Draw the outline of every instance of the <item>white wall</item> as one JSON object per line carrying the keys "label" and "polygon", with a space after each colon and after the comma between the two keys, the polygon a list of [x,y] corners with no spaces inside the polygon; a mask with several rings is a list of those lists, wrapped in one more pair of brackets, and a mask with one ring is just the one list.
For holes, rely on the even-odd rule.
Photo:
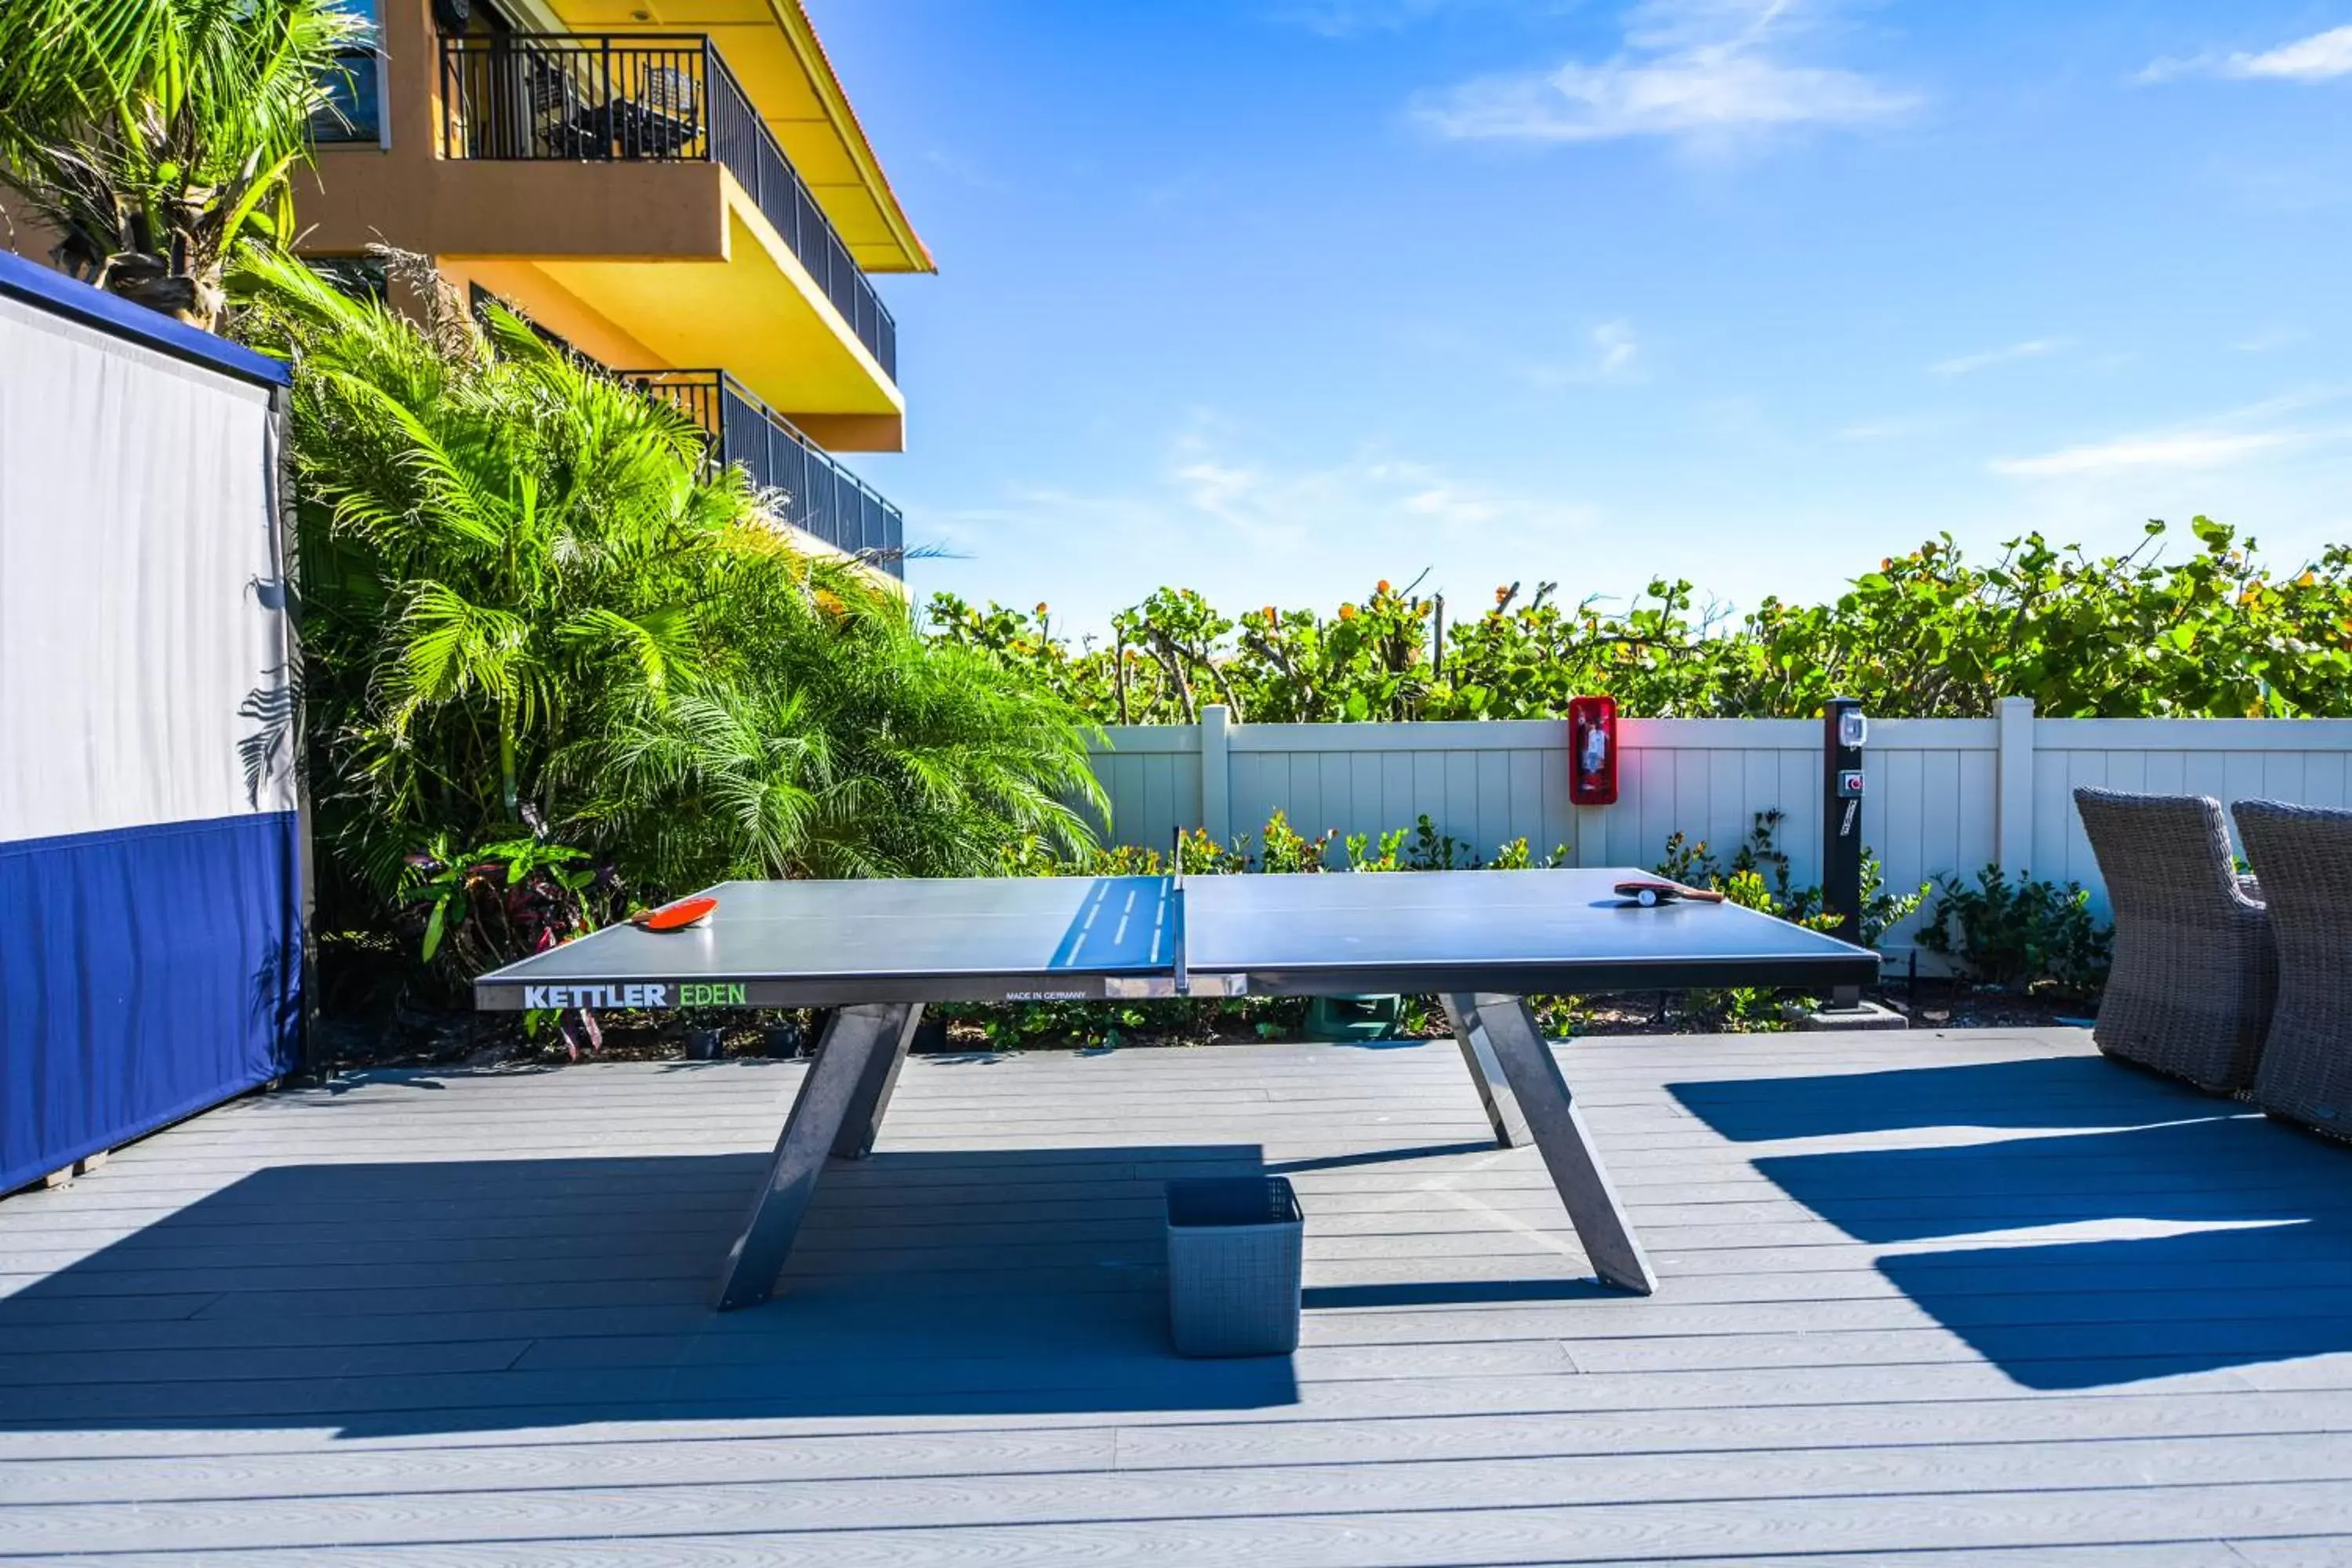
{"label": "white wall", "polygon": [[[1628,720],[1621,725],[1620,799],[1613,807],[1575,808],[1568,800],[1565,721],[1232,726],[1213,708],[1201,726],[1115,727],[1096,765],[1112,802],[1114,841],[1163,848],[1177,826],[1256,837],[1277,806],[1303,835],[1410,827],[1420,814],[1483,856],[1522,836],[1539,855],[1563,844],[1577,865],[1653,867],[1674,831],[1707,841],[1727,859],[1761,810],[1784,812],[1780,841],[1799,886],[1819,880],[1822,794],[1822,725],[1813,720]],[[2011,699],[1994,720],[1873,720],[1865,759],[1864,843],[1879,855],[1890,886],[1906,889],[1945,873],[1969,878],[1989,862],[2088,886],[2103,908],[2105,892],[2070,800],[2075,785],[2351,805],[2352,721],[2036,720],[2027,700]],[[1885,945],[1900,955],[1911,944],[1899,931]]]}

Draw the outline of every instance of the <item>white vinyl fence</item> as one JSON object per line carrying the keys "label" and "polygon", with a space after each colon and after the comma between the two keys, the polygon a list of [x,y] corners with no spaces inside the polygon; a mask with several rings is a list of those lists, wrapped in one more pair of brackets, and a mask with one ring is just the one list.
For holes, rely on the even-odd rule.
{"label": "white vinyl fence", "polygon": [[[1482,857],[1523,836],[1538,855],[1564,846],[1570,865],[1652,867],[1676,830],[1728,858],[1763,810],[1785,814],[1778,839],[1800,887],[1819,880],[1822,791],[1822,723],[1811,720],[1626,720],[1620,724],[1619,804],[1579,809],[1568,798],[1568,742],[1564,721],[1239,726],[1211,707],[1199,726],[1114,727],[1095,765],[1112,804],[1112,841],[1163,848],[1177,827],[1256,837],[1277,807],[1302,835],[1371,833],[1412,826],[1420,815]],[[1871,719],[1863,834],[1897,889],[1945,874],[1971,878],[1985,865],[2086,885],[2104,911],[2104,890],[2070,798],[2075,785],[2352,805],[2352,721],[2039,720],[2029,699],[2007,699],[1992,720]],[[1899,958],[1911,947],[1907,930],[1885,943]]]}

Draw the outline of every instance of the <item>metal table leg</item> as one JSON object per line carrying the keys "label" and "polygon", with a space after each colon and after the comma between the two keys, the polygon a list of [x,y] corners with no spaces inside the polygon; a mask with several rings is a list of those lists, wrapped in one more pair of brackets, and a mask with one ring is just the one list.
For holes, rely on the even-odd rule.
{"label": "metal table leg", "polygon": [[868,1127],[877,1122],[896,1077],[894,1053],[903,1051],[920,1009],[910,1003],[845,1006],[835,1012],[800,1087],[774,1152],[772,1164],[715,1282],[714,1301],[721,1310],[760,1304],[770,1297],[804,1216],[828,1154],[845,1138],[853,1111],[866,1104]]}
{"label": "metal table leg", "polygon": [[1603,1281],[1645,1296],[1655,1289],[1655,1277],[1622,1208],[1557,1062],[1534,1017],[1520,996],[1478,993],[1467,998],[1447,998],[1450,1011],[1457,1001],[1467,1001],[1469,1034],[1486,1038],[1526,1119],[1589,1258]]}
{"label": "metal table leg", "polygon": [[894,1040],[885,1040],[883,1047],[870,1052],[841,1127],[830,1148],[832,1156],[842,1159],[863,1159],[871,1152],[908,1053],[922,1018],[922,1005],[919,1004],[907,1006]]}
{"label": "metal table leg", "polygon": [[1496,1135],[1496,1143],[1502,1147],[1524,1147],[1532,1141],[1526,1119],[1507,1082],[1490,1040],[1477,1026],[1474,999],[1466,994],[1446,994],[1441,1000],[1467,1070]]}

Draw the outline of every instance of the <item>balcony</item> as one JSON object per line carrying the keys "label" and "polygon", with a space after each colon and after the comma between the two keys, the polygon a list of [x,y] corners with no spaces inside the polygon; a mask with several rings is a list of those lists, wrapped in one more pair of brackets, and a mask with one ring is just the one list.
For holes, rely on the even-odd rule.
{"label": "balcony", "polygon": [[712,461],[740,464],[759,488],[782,491],[788,499],[787,520],[803,531],[903,582],[904,520],[899,510],[812,443],[789,422],[722,370],[625,370],[613,373],[680,408],[709,436]]}
{"label": "balcony", "polygon": [[711,42],[701,35],[545,35],[442,37],[443,154],[449,159],[533,162],[717,163],[735,179],[888,378],[897,380],[896,327],[887,308]]}

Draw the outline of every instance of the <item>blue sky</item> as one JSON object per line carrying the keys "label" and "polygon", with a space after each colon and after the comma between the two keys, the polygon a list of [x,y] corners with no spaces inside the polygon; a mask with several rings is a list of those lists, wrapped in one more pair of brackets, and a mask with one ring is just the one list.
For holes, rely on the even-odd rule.
{"label": "blue sky", "polygon": [[953,553],[909,564],[914,586],[1054,609],[1077,631],[1163,584],[1198,587],[1226,606],[1334,605],[1388,576],[1477,603],[1501,582],[1557,580],[1567,597],[1633,593],[1653,574],[1685,576],[1725,604],[1819,595],[1943,529],[1979,547],[2032,528],[2095,546],[2128,546],[2146,518],[2209,514],[2245,526],[2283,560],[2351,536],[2352,0],[812,0],[819,27],[941,275],[884,280],[900,327],[911,450],[857,464],[908,510],[910,538]]}

